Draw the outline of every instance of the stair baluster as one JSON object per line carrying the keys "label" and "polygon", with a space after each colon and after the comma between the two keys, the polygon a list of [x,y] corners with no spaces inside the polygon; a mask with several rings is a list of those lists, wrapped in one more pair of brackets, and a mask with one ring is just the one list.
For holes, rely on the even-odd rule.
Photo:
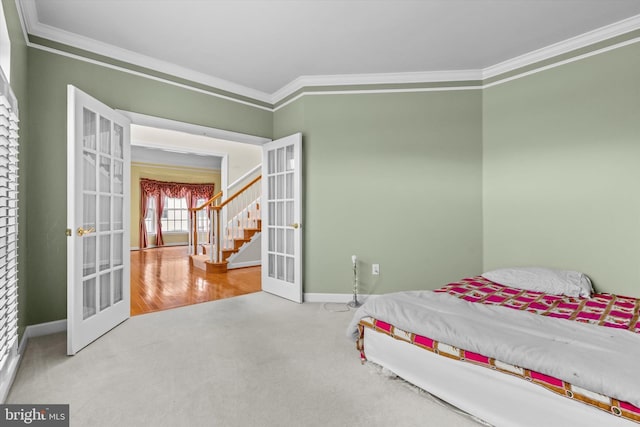
{"label": "stair baluster", "polygon": [[[208,221],[210,226],[208,231],[209,249],[208,260],[205,264],[206,272],[225,272],[227,267],[227,257],[237,252],[242,245],[252,238],[258,228],[258,221],[254,218],[259,218],[259,211],[258,206],[261,193],[261,174],[252,180],[236,193],[225,200],[221,201],[222,192],[201,206],[190,210],[193,218],[191,222],[194,250],[190,252],[195,256],[199,255],[197,245],[198,237],[197,212],[208,206],[209,214]],[[224,208],[227,220],[226,225],[221,222],[221,214]],[[193,265],[197,265],[194,260]]]}

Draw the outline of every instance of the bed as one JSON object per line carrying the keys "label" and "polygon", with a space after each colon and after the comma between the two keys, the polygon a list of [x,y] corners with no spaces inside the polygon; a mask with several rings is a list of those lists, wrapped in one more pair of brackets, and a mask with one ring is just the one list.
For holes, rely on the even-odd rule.
{"label": "bed", "polygon": [[567,276],[564,271],[546,270],[539,277],[537,269],[509,270],[509,274],[495,277],[488,273],[454,282],[433,291],[414,291],[389,294],[370,299],[356,311],[347,332],[356,342],[362,361],[370,361],[390,370],[395,374],[489,424],[497,426],[636,426],[640,424],[640,323],[639,319],[640,299],[603,293],[594,293],[588,279],[579,291],[570,287],[587,276]]}

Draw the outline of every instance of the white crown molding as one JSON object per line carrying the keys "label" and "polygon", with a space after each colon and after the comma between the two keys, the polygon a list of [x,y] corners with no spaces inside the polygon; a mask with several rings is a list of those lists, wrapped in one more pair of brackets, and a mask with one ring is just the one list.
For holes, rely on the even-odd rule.
{"label": "white crown molding", "polygon": [[480,70],[453,70],[449,71],[414,72],[398,73],[354,74],[327,75],[307,76],[300,76],[278,90],[272,96],[272,103],[275,104],[288,96],[305,87],[322,86],[331,86],[395,84],[428,83],[482,80],[482,73]]}
{"label": "white crown molding", "polygon": [[288,105],[305,96],[343,95],[372,94],[401,93],[437,92],[442,91],[481,90],[486,86],[478,85],[476,86],[443,86],[439,87],[415,88],[383,89],[352,90],[330,91],[304,91],[283,103],[273,108],[274,112]]}
{"label": "white crown molding", "polygon": [[[43,24],[39,22],[35,0],[15,0],[18,6],[25,39],[30,46],[45,48],[44,46],[28,43],[27,33],[78,48],[205,85],[274,105],[305,87],[333,86],[430,83],[483,80],[516,70],[520,68],[640,29],[640,14],[617,22],[482,69],[399,73],[355,74],[304,76],[298,77],[272,94],[244,86],[174,64],[149,57]],[[209,92],[205,92],[221,97],[267,110],[274,111],[282,107],[270,108]],[[379,91],[373,90],[364,92],[356,89],[343,92],[373,93]],[[532,72],[525,72],[515,77],[524,77]],[[309,91],[297,96],[306,95],[314,93]],[[611,48],[629,44],[624,42]],[[55,49],[47,48],[45,50],[60,52]],[[514,79],[510,78],[490,85]],[[576,58],[586,57],[582,55]]]}
{"label": "white crown molding", "polygon": [[640,14],[600,28],[545,47],[482,69],[482,78],[485,79],[489,78],[560,55],[618,36],[640,29]]}
{"label": "white crown molding", "polygon": [[43,24],[39,21],[35,4],[35,0],[18,0],[22,6],[20,9],[22,13],[27,32],[33,35],[112,58],[143,67],[210,86],[222,90],[268,103],[271,103],[271,96],[267,93],[222,79],[184,67],[137,53],[73,33]]}

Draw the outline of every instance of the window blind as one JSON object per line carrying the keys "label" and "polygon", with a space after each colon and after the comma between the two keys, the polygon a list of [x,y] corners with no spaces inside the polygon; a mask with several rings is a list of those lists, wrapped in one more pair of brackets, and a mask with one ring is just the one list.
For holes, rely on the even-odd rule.
{"label": "window blind", "polygon": [[3,369],[10,355],[11,350],[17,341],[18,333],[17,320],[18,310],[18,258],[18,155],[19,151],[18,132],[18,108],[17,101],[3,73],[0,70],[0,222],[0,370]]}

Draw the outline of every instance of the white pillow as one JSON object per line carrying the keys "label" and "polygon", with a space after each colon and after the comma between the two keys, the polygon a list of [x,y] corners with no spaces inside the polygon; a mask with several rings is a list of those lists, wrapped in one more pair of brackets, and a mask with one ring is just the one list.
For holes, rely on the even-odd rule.
{"label": "white pillow", "polygon": [[502,285],[528,290],[560,295],[565,295],[573,297],[590,297],[593,290],[591,282],[588,276],[578,271],[560,270],[538,267],[518,267],[493,270],[482,274],[482,277]]}

